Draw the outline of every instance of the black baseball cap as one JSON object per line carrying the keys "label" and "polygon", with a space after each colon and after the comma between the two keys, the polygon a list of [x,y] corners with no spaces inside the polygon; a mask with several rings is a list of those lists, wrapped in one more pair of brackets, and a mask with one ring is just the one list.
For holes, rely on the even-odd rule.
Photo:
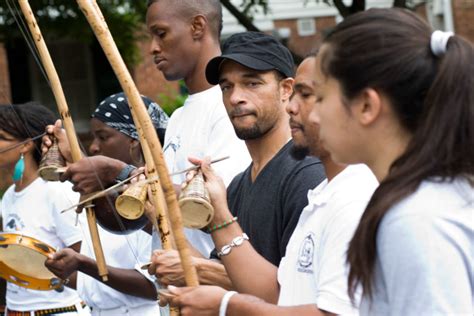
{"label": "black baseball cap", "polygon": [[207,81],[211,84],[218,84],[219,80],[219,69],[223,61],[227,59],[234,61],[246,67],[256,70],[266,71],[271,70],[276,70],[286,77],[294,77],[294,60],[289,50],[274,37],[260,32],[243,32],[232,35],[224,42],[222,50],[222,55],[211,59],[207,65],[206,70],[206,75]]}

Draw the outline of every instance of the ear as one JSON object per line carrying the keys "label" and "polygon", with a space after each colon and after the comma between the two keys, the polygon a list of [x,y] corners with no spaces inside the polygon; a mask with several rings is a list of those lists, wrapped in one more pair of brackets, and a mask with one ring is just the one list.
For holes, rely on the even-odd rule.
{"label": "ear", "polygon": [[24,154],[24,155],[29,152],[34,152],[32,151],[36,150],[34,141],[30,141],[20,146],[20,153]]}
{"label": "ear", "polygon": [[382,97],[378,91],[372,88],[368,88],[363,90],[361,94],[354,101],[357,103],[350,106],[353,112],[357,116],[358,120],[362,125],[366,126],[371,124],[377,120],[380,116],[382,111]]}
{"label": "ear", "polygon": [[203,38],[208,23],[206,18],[202,15],[197,15],[192,19],[191,28],[192,32],[192,36],[194,40],[199,40]]}
{"label": "ear", "polygon": [[281,94],[282,101],[288,101],[292,95],[293,93],[294,78],[286,78],[280,81],[280,96]]}
{"label": "ear", "polygon": [[139,141],[135,139],[131,139],[130,143],[131,147],[132,148],[136,148],[136,147],[140,146],[140,145]]}

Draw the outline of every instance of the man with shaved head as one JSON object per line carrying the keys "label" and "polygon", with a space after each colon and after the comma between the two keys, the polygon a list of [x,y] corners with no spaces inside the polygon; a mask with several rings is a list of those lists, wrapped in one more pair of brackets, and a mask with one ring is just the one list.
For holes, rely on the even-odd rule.
{"label": "man with shaved head", "polygon": [[[216,171],[228,185],[235,175],[246,168],[250,159],[245,143],[237,138],[222,101],[222,93],[220,87],[207,82],[205,75],[206,64],[221,53],[219,40],[222,27],[222,9],[219,0],[149,0],[146,21],[151,38],[150,52],[157,67],[167,80],[183,80],[190,94],[184,105],[175,111],[169,120],[164,143],[164,154],[170,172],[179,171],[191,166],[188,160],[189,156],[201,157],[208,156],[215,158],[230,156],[227,160],[214,165]],[[203,256],[208,257],[214,247],[210,236],[198,230],[184,229],[188,240]],[[172,179],[177,191],[184,180],[183,174]],[[154,238],[154,249],[160,248],[159,238]]]}

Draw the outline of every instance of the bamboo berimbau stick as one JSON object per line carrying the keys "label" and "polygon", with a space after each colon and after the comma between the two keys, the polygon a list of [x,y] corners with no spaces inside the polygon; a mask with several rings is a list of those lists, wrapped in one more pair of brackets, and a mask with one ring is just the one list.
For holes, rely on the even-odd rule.
{"label": "bamboo berimbau stick", "polygon": [[191,256],[183,230],[181,215],[176,196],[163,156],[162,149],[157,137],[156,132],[152,124],[140,95],[133,82],[133,80],[120,54],[106,25],[101,21],[101,17],[91,0],[77,0],[80,7],[89,22],[121,84],[124,91],[128,98],[130,105],[137,104],[142,104],[134,108],[147,142],[161,182],[168,207],[172,230],[180,257],[184,272],[186,283],[189,286],[195,286],[199,285],[196,270],[192,263]]}
{"label": "bamboo berimbau stick", "polygon": [[[72,158],[74,162],[80,160],[82,157],[74,126],[57,72],[55,68],[45,42],[30,6],[28,0],[19,0],[19,3],[33,37],[44,67],[51,85],[52,90],[56,101],[59,113],[63,121],[63,123],[71,149]],[[107,271],[104,254],[101,246],[94,211],[90,208],[86,209],[88,225],[90,230],[92,243],[98,266],[98,272],[104,282],[108,280]]]}
{"label": "bamboo berimbau stick", "polygon": [[[148,217],[151,221],[161,239],[163,249],[170,250],[174,248],[174,239],[173,239],[169,229],[168,218],[165,200],[155,165],[140,121],[138,120],[135,108],[143,106],[143,103],[139,104],[135,104],[129,99],[129,106],[132,114],[132,118],[137,129],[146,165],[148,177],[150,178],[154,178],[155,180],[149,183],[155,207],[155,213]],[[100,8],[95,0],[91,0],[92,3],[105,29],[108,29],[105,19],[101,12]],[[133,81],[129,83],[137,89]],[[152,124],[151,119],[149,124]]]}

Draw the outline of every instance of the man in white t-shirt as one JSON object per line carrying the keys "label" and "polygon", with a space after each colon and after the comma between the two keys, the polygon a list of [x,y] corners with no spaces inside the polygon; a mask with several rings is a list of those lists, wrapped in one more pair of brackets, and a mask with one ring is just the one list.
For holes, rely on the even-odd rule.
{"label": "man in white t-shirt", "polygon": [[[294,141],[298,145],[299,157],[309,154],[318,156],[322,162],[326,171],[327,179],[308,193],[309,203],[300,216],[298,224],[287,246],[286,254],[278,268],[272,265],[257,254],[248,241],[248,238],[237,224],[232,224],[212,235],[220,252],[220,256],[225,268],[240,272],[230,276],[245,281],[246,288],[239,288],[241,292],[277,301],[279,306],[263,302],[251,296],[239,294],[216,287],[204,286],[196,288],[181,288],[169,287],[171,294],[178,296],[169,300],[194,315],[200,315],[199,311],[205,310],[210,314],[214,312],[224,316],[227,312],[233,315],[316,315],[357,314],[357,306],[353,306],[347,292],[347,279],[346,250],[367,203],[378,184],[375,177],[365,165],[346,166],[335,163],[319,142],[319,127],[313,119],[317,88],[314,78],[315,58],[311,57],[306,59],[298,69],[295,79],[294,96],[287,109],[290,116],[290,124]],[[225,201],[223,197],[216,188],[216,179],[207,162],[201,166],[210,190],[212,201]],[[217,217],[226,217],[224,213],[229,212],[221,203],[214,205]]]}
{"label": "man in white t-shirt", "polygon": [[[219,0],[149,0],[146,21],[152,40],[150,50],[157,67],[163,74],[167,80],[183,80],[190,94],[182,107],[176,110],[170,118],[165,136],[164,154],[170,172],[179,171],[191,166],[188,160],[189,156],[203,157],[208,156],[215,158],[230,156],[228,160],[217,163],[214,167],[217,173],[223,178],[227,186],[234,176],[245,169],[251,160],[244,142],[238,139],[223,104],[221,89],[208,83],[205,76],[205,69],[209,60],[221,54],[219,41],[222,24],[222,8]],[[209,235],[199,230],[184,229],[189,242],[204,256],[208,257],[214,246]],[[184,179],[184,175],[173,177],[173,182],[178,191]],[[161,248],[155,234],[153,249]]]}

